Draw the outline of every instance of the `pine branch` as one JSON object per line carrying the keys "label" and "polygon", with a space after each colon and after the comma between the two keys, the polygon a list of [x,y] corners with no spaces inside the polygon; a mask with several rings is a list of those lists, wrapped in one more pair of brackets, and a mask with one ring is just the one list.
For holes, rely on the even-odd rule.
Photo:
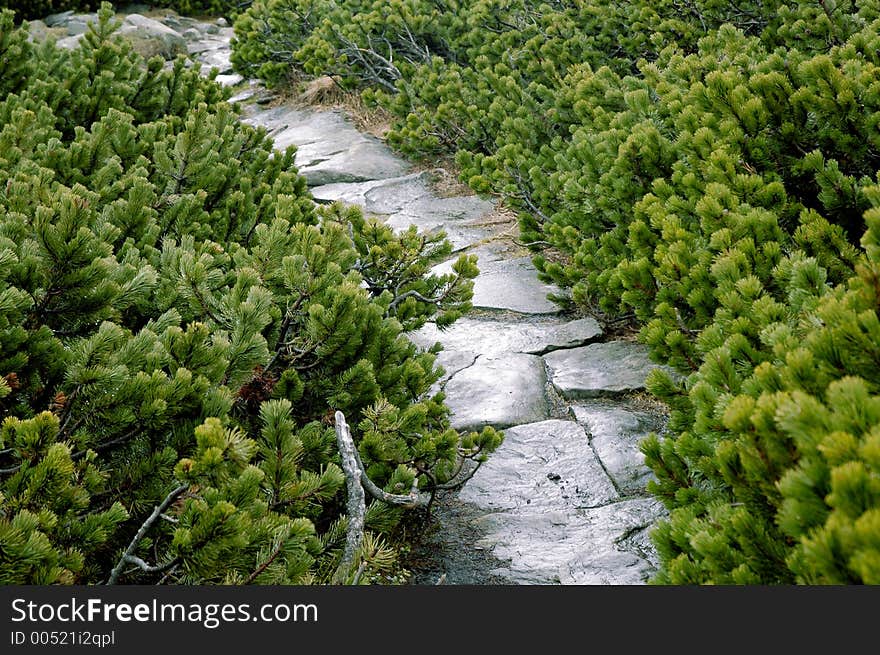
{"label": "pine branch", "polygon": [[250,585],[260,574],[264,572],[281,553],[285,542],[282,540],[277,547],[266,561],[259,565],[257,569],[252,572],[244,581],[242,585]]}
{"label": "pine branch", "polygon": [[411,509],[429,506],[431,495],[418,493],[418,482],[416,477],[413,481],[410,493],[406,495],[396,494],[392,494],[383,490],[370,479],[365,471],[358,454],[357,459],[361,472],[361,481],[364,487],[374,499],[379,500],[388,504],[400,506],[407,509]]}
{"label": "pine branch", "polygon": [[338,410],[335,414],[335,428],[337,443],[342,461],[342,467],[346,477],[347,497],[346,510],[348,517],[348,524],[346,532],[346,541],[342,556],[331,580],[331,584],[341,584],[348,579],[364,537],[365,514],[366,510],[364,490],[360,483],[361,471],[356,455],[356,449],[343,413]]}
{"label": "pine branch", "polygon": [[175,564],[175,560],[166,565],[159,567],[150,567],[142,561],[132,555],[152,525],[159,517],[174,501],[180,495],[189,488],[189,484],[182,484],[170,492],[160,504],[156,506],[151,514],[144,522],[130,543],[115,567],[114,567],[106,584],[111,585],[116,584],[125,564],[130,563],[136,564],[146,571],[151,572],[157,572],[169,569]]}

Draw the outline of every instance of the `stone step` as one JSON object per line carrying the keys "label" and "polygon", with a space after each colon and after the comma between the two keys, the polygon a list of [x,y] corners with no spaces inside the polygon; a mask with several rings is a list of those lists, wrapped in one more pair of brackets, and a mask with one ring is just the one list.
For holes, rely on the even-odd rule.
{"label": "stone step", "polygon": [[572,513],[522,510],[517,509],[489,513],[472,521],[485,535],[477,545],[490,549],[494,557],[505,564],[492,572],[513,584],[538,585],[643,585],[656,569],[657,565],[653,551],[643,552],[644,534],[664,513],[662,505],[654,499],[636,498]]}
{"label": "stone step", "polygon": [[545,394],[546,377],[544,364],[540,357],[515,353],[506,353],[495,356],[479,356],[471,366],[462,369],[449,379],[445,386],[446,402],[451,411],[450,421],[453,428],[459,430],[479,430],[486,426],[501,428],[548,419],[550,409]]}
{"label": "stone step", "polygon": [[[548,299],[548,294],[562,294],[561,288],[541,282],[529,256],[509,254],[501,245],[490,244],[473,249],[466,254],[477,255],[477,265],[481,274],[475,279],[472,304],[477,309],[507,310],[524,314],[557,314],[562,310],[557,304]],[[450,273],[454,259],[432,267],[432,272],[437,274]]]}
{"label": "stone step", "polygon": [[401,177],[357,183],[339,183],[320,186],[312,189],[313,196],[317,201],[326,202],[336,201],[359,206],[368,213],[382,217],[395,231],[402,231],[414,225],[422,233],[444,232],[451,243],[455,252],[476,244],[488,237],[490,233],[478,225],[473,225],[493,210],[494,204],[475,195],[444,197],[437,197],[430,188],[430,174],[421,172]]}
{"label": "stone step", "polygon": [[394,155],[384,144],[374,137],[360,133],[341,112],[334,110],[322,111],[286,106],[264,108],[257,105],[247,105],[245,109],[245,123],[266,128],[278,149],[283,150],[292,145],[297,147],[294,163],[311,187],[343,182],[361,182],[402,176],[409,171],[410,165]]}
{"label": "stone step", "polygon": [[593,449],[620,492],[625,495],[647,495],[646,485],[654,476],[650,469],[646,466],[644,456],[639,447],[640,442],[652,432],[659,433],[665,428],[665,419],[657,414],[635,410],[607,401],[591,401],[571,406],[570,411],[574,418],[587,432]]}
{"label": "stone step", "polygon": [[539,318],[528,321],[492,320],[464,317],[459,319],[451,326],[441,331],[434,323],[427,323],[420,329],[408,334],[411,341],[424,348],[432,347],[437,342],[441,343],[446,351],[464,351],[485,355],[496,355],[512,352],[541,355],[555,350],[582,346],[601,337],[604,331],[593,317],[566,321],[555,318]]}
{"label": "stone step", "polygon": [[552,383],[565,398],[572,400],[614,396],[644,390],[646,377],[654,368],[661,368],[649,359],[647,347],[641,344],[627,341],[612,341],[592,344],[578,348],[554,351],[543,356],[549,367]]}
{"label": "stone step", "polygon": [[574,421],[552,419],[505,429],[504,442],[481,467],[459,494],[460,499],[490,511],[521,509],[532,511],[573,510],[578,507],[603,505],[617,499],[618,493],[591,447],[583,428]]}

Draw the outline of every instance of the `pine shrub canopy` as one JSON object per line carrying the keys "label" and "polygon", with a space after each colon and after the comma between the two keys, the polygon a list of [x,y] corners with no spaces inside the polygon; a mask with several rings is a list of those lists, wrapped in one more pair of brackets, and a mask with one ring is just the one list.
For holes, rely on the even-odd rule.
{"label": "pine shrub canopy", "polygon": [[[159,57],[144,61],[118,36],[111,6],[106,3],[75,51],[33,44],[8,10],[0,15],[0,306],[0,580],[3,584],[180,583],[325,583],[334,571],[345,535],[344,479],[334,438],[333,410],[347,415],[371,479],[392,493],[406,493],[414,483],[426,492],[454,477],[461,456],[481,460],[501,441],[493,429],[462,435],[450,429],[442,394],[429,393],[442,371],[435,363],[436,351],[421,352],[405,336],[429,319],[448,325],[470,307],[475,260],[461,256],[448,276],[429,275],[430,266],[449,257],[450,245],[440,236],[399,233],[342,206],[317,207],[294,166],[294,149],[275,153],[265,132],[241,123],[225,89],[179,59],[167,70]],[[368,507],[364,582],[396,573],[392,535],[404,511],[375,502]],[[140,541],[134,536],[163,499],[168,504]]]}
{"label": "pine shrub canopy", "polygon": [[685,374],[682,383],[656,373],[648,385],[672,410],[668,436],[648,438],[642,446],[656,479],[648,487],[670,510],[652,535],[662,560],[657,583],[876,583],[880,578],[880,485],[878,481],[878,224],[880,5],[875,1],[714,2],[643,2],[499,0],[331,3],[318,0],[257,0],[236,22],[233,60],[240,70],[279,85],[300,74],[329,75],[390,111],[395,121],[387,139],[400,151],[416,158],[455,155],[463,180],[478,192],[497,195],[519,212],[521,230],[543,279],[567,287],[576,306],[600,316],[628,317],[657,362],[672,365]]}
{"label": "pine shrub canopy", "polygon": [[[102,5],[102,0],[0,0],[0,9],[8,8],[14,12],[17,21],[42,19],[50,15],[67,11],[86,12],[96,11]],[[166,0],[147,4],[170,8],[186,15],[233,17],[250,6],[252,0]],[[121,9],[137,3],[130,0],[113,0],[111,4]]]}

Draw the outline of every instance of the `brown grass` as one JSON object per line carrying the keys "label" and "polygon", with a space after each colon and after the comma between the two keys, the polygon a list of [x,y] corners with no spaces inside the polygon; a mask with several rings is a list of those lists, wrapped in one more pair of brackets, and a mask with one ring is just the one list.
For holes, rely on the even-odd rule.
{"label": "brown grass", "polygon": [[390,114],[380,107],[370,106],[364,102],[359,93],[343,89],[338,83],[338,79],[326,75],[308,80],[291,80],[290,88],[283,101],[301,106],[327,110],[334,109],[343,112],[360,131],[370,134],[380,139],[384,139],[391,127],[392,120]]}
{"label": "brown grass", "polygon": [[336,105],[341,101],[345,93],[339,84],[338,79],[330,76],[321,76],[306,83],[305,87],[299,95],[299,101],[303,104],[312,106],[325,105]]}

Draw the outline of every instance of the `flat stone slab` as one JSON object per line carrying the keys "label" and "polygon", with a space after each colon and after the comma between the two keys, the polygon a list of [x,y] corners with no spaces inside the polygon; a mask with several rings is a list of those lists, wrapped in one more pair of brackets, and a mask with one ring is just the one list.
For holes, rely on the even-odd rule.
{"label": "flat stone slab", "polygon": [[571,412],[578,423],[589,433],[592,446],[606,470],[622,493],[628,495],[647,495],[646,483],[655,476],[644,462],[644,456],[639,447],[639,443],[652,432],[659,432],[664,428],[662,417],[645,412],[631,410],[608,402],[596,401],[572,406]]}
{"label": "flat stone slab", "polygon": [[228,60],[231,56],[231,52],[230,39],[218,34],[211,35],[203,35],[196,39],[188,39],[187,47],[187,51],[190,55],[199,60],[224,57]]}
{"label": "flat stone slab", "polygon": [[226,47],[221,49],[213,49],[202,52],[197,56],[197,60],[201,63],[203,68],[206,72],[213,68],[218,68],[219,74],[229,74],[233,72],[233,69],[230,57],[231,51]]}
{"label": "flat stone slab", "polygon": [[317,202],[340,202],[361,206],[367,213],[390,215],[401,211],[409,204],[420,198],[431,194],[426,173],[418,172],[398,177],[362,182],[346,182],[323,185],[312,188],[311,193]]}
{"label": "flat stone slab", "polygon": [[[507,310],[525,314],[554,314],[560,312],[560,307],[548,299],[548,294],[561,294],[561,290],[556,286],[543,283],[538,280],[537,273],[528,256],[510,256],[489,246],[482,246],[467,253],[477,255],[477,265],[481,274],[474,280],[473,307],[485,309]],[[450,271],[454,260],[450,260],[434,267],[433,272],[446,273]]]}
{"label": "flat stone slab", "polygon": [[492,555],[499,560],[508,560],[505,566],[491,571],[513,584],[614,585],[643,585],[656,570],[656,557],[651,553],[646,553],[629,538],[632,534],[647,531],[665,512],[656,500],[639,498],[615,503],[570,514],[562,512],[509,510],[487,514],[476,520],[476,526],[486,534],[477,544],[491,550]]}
{"label": "flat stone slab", "polygon": [[399,211],[387,217],[386,222],[396,231],[402,231],[413,225],[421,232],[444,232],[452,247],[453,251],[457,252],[474,245],[487,238],[491,234],[487,228],[473,224],[493,210],[493,204],[476,196],[461,196],[444,198],[433,196],[425,196],[407,205]]}
{"label": "flat stone slab", "polygon": [[559,350],[543,355],[550,369],[552,383],[565,398],[572,399],[597,398],[645,389],[645,380],[649,372],[659,366],[650,361],[647,347],[637,343],[622,341],[603,342],[572,349]]}
{"label": "flat stone slab", "polygon": [[607,504],[619,496],[591,447],[583,428],[575,422],[552,419],[505,429],[503,442],[460,491],[459,499],[490,511],[508,510],[522,508],[538,512],[543,508],[554,511]]}
{"label": "flat stone slab", "polygon": [[434,323],[427,323],[421,328],[407,335],[413,342],[425,348],[431,347],[437,342],[443,344],[444,350],[465,350],[485,355],[496,355],[507,352],[515,352],[540,355],[557,349],[578,347],[600,337],[603,332],[597,321],[591,317],[563,322],[556,318],[547,319],[541,318],[528,322],[513,322],[463,317],[442,332]]}
{"label": "flat stone slab", "polygon": [[442,390],[450,379],[462,370],[471,366],[475,363],[480,354],[464,351],[445,350],[438,353],[435,363],[444,369],[444,373],[431,390],[432,393]]}
{"label": "flat stone slab", "polygon": [[257,106],[249,105],[244,120],[248,124],[265,127],[272,138],[277,149],[282,150],[292,145],[296,146],[295,164],[310,186],[318,186],[342,182],[358,182],[403,176],[408,170],[410,165],[392,154],[390,150],[376,138],[361,133],[338,111],[315,111],[285,106],[265,109]]}
{"label": "flat stone slab", "polygon": [[478,430],[486,426],[504,428],[514,425],[535,422],[549,417],[549,406],[545,396],[546,375],[543,363],[538,356],[511,353],[492,357],[479,356],[472,365],[461,370],[449,379],[445,386],[446,402],[451,411],[451,427],[460,430]]}
{"label": "flat stone slab", "polygon": [[480,219],[493,210],[494,204],[475,195],[446,197],[437,197],[429,186],[429,174],[422,172],[401,177],[357,183],[338,183],[312,188],[312,195],[319,202],[341,202],[360,206],[368,213],[382,217],[397,232],[414,225],[421,232],[445,232],[455,251],[468,247],[486,238],[490,234],[487,230],[470,224]]}

